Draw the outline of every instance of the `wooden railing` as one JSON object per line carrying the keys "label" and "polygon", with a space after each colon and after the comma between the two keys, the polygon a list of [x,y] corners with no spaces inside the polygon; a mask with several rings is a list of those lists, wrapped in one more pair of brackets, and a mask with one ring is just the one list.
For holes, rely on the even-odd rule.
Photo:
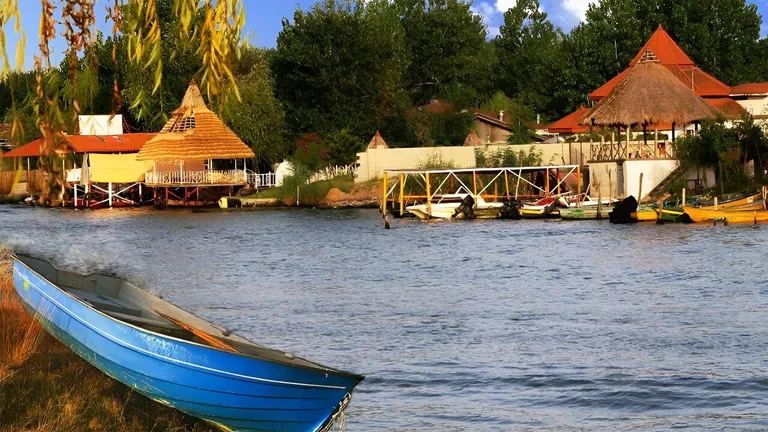
{"label": "wooden railing", "polygon": [[591,146],[591,161],[610,161],[632,159],[675,159],[674,146],[671,142],[659,142],[657,145],[652,142],[646,144],[642,141],[631,141],[628,143],[624,142],[606,143],[593,143]]}
{"label": "wooden railing", "polygon": [[145,183],[148,185],[234,185],[246,183],[246,173],[242,170],[207,170],[205,171],[167,171],[161,172],[149,171],[145,173]]}

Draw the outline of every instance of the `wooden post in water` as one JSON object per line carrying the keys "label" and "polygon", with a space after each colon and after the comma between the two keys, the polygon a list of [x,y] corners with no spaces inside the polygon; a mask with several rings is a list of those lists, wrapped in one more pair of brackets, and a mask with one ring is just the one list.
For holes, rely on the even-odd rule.
{"label": "wooden post in water", "polygon": [[473,197],[476,201],[477,197],[477,179],[476,172],[474,171],[472,172],[473,184]]}
{"label": "wooden post in water", "polygon": [[426,191],[427,196],[427,200],[426,204],[428,216],[432,217],[431,216],[431,194],[430,175],[428,171],[425,175]]}
{"label": "wooden post in water", "polygon": [[545,196],[549,197],[551,195],[550,190],[550,170],[548,167],[545,171]]}
{"label": "wooden post in water", "polygon": [[387,193],[388,181],[388,174],[385,170],[383,173],[382,189],[382,193],[381,210],[382,214],[386,214]]}
{"label": "wooden post in water", "polygon": [[686,207],[686,188],[685,185],[682,189],[682,202],[681,207],[684,208]]}
{"label": "wooden post in water", "polygon": [[[577,197],[580,196],[581,190],[581,168],[580,170],[581,165],[577,165]],[[578,207],[581,207],[581,200],[577,198],[577,203]]]}
{"label": "wooden post in water", "polygon": [[505,189],[507,198],[509,198],[510,194],[509,188],[508,169],[505,169],[504,171],[505,183]]}
{"label": "wooden post in water", "polygon": [[402,218],[404,214],[405,210],[404,209],[404,204],[405,182],[405,176],[402,172],[399,176],[400,178],[399,182],[400,184],[399,202],[400,212],[400,217]]}
{"label": "wooden post in water", "polygon": [[638,198],[637,197],[638,204],[642,199],[642,189],[643,173],[641,172],[639,176],[639,183]]}

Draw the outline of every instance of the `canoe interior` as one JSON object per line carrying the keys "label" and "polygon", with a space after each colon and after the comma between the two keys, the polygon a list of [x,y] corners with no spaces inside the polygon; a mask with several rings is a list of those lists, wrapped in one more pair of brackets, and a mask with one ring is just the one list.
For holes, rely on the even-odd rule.
{"label": "canoe interior", "polygon": [[23,255],[16,255],[16,259],[57,287],[79,301],[118,321],[141,328],[148,331],[214,348],[202,338],[174,323],[172,319],[194,329],[198,334],[202,332],[234,348],[237,354],[257,358],[265,361],[337,374],[358,377],[353,374],[328,367],[283,352],[258,345],[243,338],[222,327],[202,319],[124,280],[111,276],[95,274],[86,276],[76,273],[58,269],[46,261]]}

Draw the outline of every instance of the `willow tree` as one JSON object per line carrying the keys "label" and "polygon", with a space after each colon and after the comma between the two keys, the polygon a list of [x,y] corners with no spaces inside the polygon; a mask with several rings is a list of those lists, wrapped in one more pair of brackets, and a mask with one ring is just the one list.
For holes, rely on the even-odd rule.
{"label": "willow tree", "polygon": [[[42,140],[39,167],[46,173],[41,199],[48,203],[55,197],[63,200],[67,191],[62,157],[66,151],[65,133],[76,133],[77,118],[86,99],[93,97],[97,80],[93,79],[97,66],[93,57],[95,36],[91,31],[95,22],[95,0],[41,0],[42,8],[39,31],[39,53],[35,56],[36,88],[34,105],[35,121]],[[233,59],[239,55],[241,33],[245,24],[245,9],[242,0],[173,0],[174,13],[179,17],[178,33],[196,47],[195,52],[201,59],[201,66],[196,76],[209,100],[224,101],[231,97],[241,99],[232,70]],[[107,17],[112,20],[114,48],[112,58],[116,70],[112,92],[114,113],[118,112],[122,104],[122,92],[117,77],[117,65],[118,39],[126,44],[129,64],[152,74],[151,87],[139,89],[132,106],[142,116],[147,103],[162,88],[164,65],[162,59],[161,29],[157,17],[157,0],[113,0],[107,7]],[[15,19],[14,31],[20,35],[16,51],[17,69],[22,69],[25,44],[25,36],[17,0],[3,0],[0,5],[0,55],[2,59],[1,80],[7,80],[11,70],[6,44],[5,25]],[[65,55],[69,66],[63,83],[50,62],[50,45],[57,37],[56,21],[61,23],[66,46]],[[22,118],[13,114],[24,111],[14,101],[11,113],[14,136],[23,129]],[[84,52],[86,56],[83,63],[79,59]]]}

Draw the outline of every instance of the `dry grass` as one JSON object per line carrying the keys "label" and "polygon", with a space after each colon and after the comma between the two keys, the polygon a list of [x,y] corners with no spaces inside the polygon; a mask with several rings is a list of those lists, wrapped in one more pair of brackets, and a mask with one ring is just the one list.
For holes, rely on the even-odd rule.
{"label": "dry grass", "polygon": [[0,430],[12,432],[33,431],[39,432],[92,431],[177,431],[209,432],[215,430],[205,422],[154,402],[136,393],[126,386],[106,376],[49,335],[26,312],[13,289],[11,265],[8,252],[0,250],[0,402]]}

